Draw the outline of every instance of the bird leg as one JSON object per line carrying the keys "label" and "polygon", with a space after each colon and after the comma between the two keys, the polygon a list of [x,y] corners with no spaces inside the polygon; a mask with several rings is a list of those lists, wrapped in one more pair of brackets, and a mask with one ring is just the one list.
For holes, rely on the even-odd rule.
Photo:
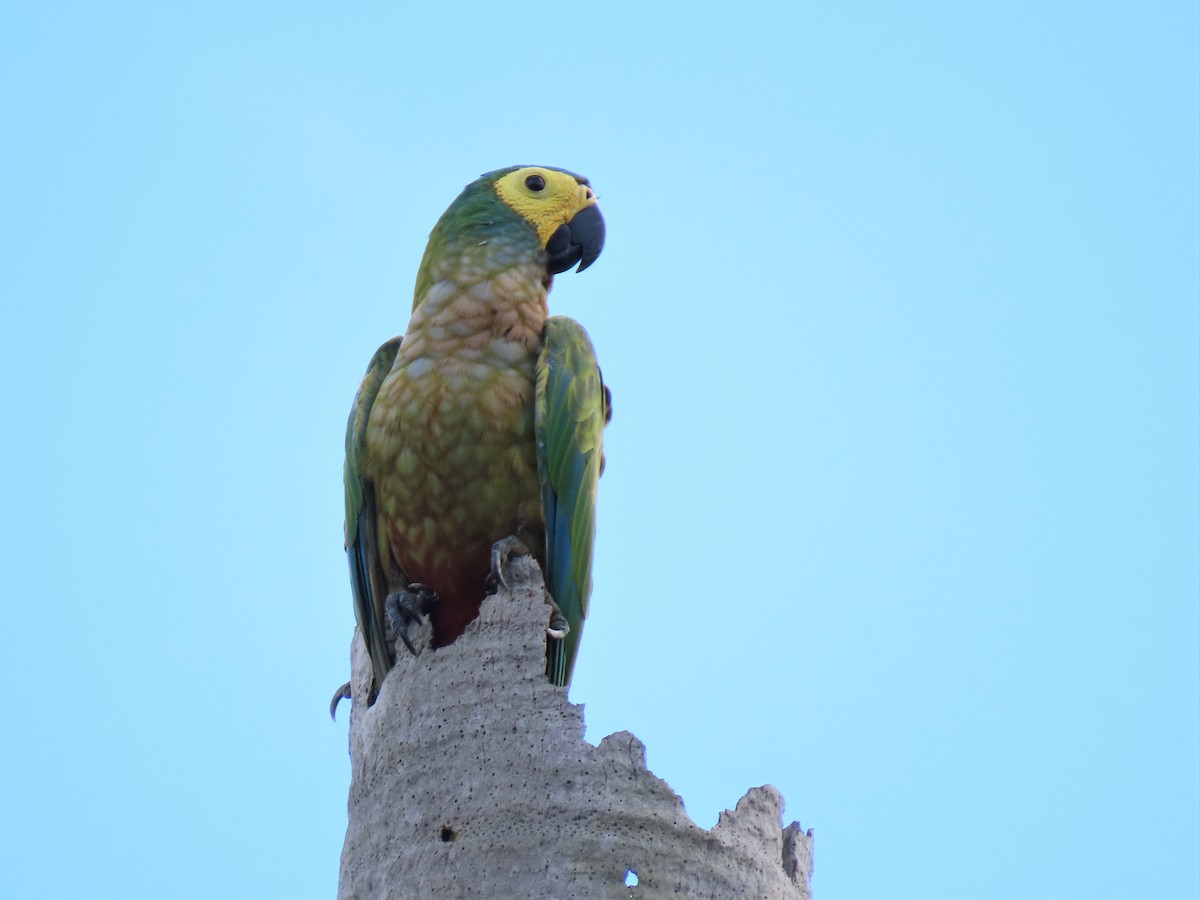
{"label": "bird leg", "polygon": [[[495,593],[500,587],[509,588],[509,583],[504,574],[504,568],[513,556],[532,555],[530,548],[518,537],[511,535],[493,544],[491,559],[491,571],[486,580],[486,589],[489,594]],[[568,635],[570,628],[569,624],[548,591],[544,591],[544,598],[550,609],[549,621],[546,630],[548,636],[560,640]]]}
{"label": "bird leg", "polygon": [[384,603],[385,635],[389,643],[393,645],[398,637],[413,656],[419,655],[409,635],[409,629],[415,625],[419,625],[432,611],[440,601],[436,592],[424,584],[412,583],[400,591],[389,593]]}

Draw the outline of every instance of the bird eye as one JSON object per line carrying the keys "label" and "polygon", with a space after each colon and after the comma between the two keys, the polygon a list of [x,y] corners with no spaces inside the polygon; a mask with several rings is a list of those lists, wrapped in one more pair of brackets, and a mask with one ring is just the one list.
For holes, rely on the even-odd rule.
{"label": "bird eye", "polygon": [[544,189],[546,183],[544,177],[540,175],[535,174],[528,176],[525,180],[525,184],[528,189],[535,192],[539,192]]}

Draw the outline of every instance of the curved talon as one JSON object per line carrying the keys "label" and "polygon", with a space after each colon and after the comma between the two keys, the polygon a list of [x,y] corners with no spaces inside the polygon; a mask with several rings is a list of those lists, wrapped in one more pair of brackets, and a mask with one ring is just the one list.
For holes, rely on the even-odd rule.
{"label": "curved talon", "polygon": [[558,609],[554,608],[551,614],[549,622],[546,629],[546,633],[549,637],[560,640],[564,639],[570,632],[570,627],[568,622]]}
{"label": "curved talon", "polygon": [[545,633],[550,637],[561,641],[570,633],[570,625],[562,613],[560,608],[547,590],[544,594],[545,602],[550,608],[550,614]]}
{"label": "curved talon", "polygon": [[336,713],[339,703],[344,699],[352,699],[351,682],[346,682],[335,691],[330,704],[330,713],[331,717],[336,723]]}
{"label": "curved talon", "polygon": [[510,535],[494,543],[492,547],[491,562],[491,573],[490,578],[494,578],[497,584],[507,589],[509,585],[503,573],[504,566],[512,556],[531,555],[532,551],[524,542],[514,535]]}
{"label": "curved talon", "polygon": [[430,613],[440,599],[434,589],[422,583],[414,583],[407,585],[407,592],[417,595],[417,602],[420,609],[424,614]]}

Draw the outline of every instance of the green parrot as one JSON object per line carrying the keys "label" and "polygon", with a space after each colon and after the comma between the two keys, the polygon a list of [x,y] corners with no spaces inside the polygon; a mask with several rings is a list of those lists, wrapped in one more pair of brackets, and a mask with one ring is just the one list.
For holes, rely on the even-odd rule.
{"label": "green parrot", "polygon": [[[547,299],[553,276],[577,265],[580,272],[597,260],[604,242],[605,226],[587,179],[552,167],[519,166],[489,172],[467,186],[435,224],[417,275],[412,314],[405,334],[386,342],[374,355],[352,406],[346,436],[345,533],[356,619],[373,664],[371,703],[391,666],[396,637],[412,650],[407,629],[424,614],[430,616],[434,648],[452,643],[476,616],[488,588],[504,582],[503,566],[511,554],[531,553],[542,567],[549,596],[547,674],[559,686],[569,683],[590,595],[597,484],[603,466],[602,431],[611,415],[611,402],[586,331],[572,319],[548,316]],[[335,695],[331,712],[349,692],[347,685]]]}

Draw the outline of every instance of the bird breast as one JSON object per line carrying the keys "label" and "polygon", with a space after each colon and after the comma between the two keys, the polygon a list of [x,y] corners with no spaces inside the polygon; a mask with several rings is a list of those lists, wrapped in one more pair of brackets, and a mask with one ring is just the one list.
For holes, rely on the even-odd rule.
{"label": "bird breast", "polygon": [[394,365],[372,408],[366,438],[370,473],[375,480],[377,508],[394,558],[409,579],[428,583],[437,590],[451,571],[464,578],[463,569],[486,574],[491,543],[541,523],[533,420],[534,372],[545,317],[544,292],[540,302],[503,301],[491,283],[472,289],[452,289],[437,283],[413,318]]}

